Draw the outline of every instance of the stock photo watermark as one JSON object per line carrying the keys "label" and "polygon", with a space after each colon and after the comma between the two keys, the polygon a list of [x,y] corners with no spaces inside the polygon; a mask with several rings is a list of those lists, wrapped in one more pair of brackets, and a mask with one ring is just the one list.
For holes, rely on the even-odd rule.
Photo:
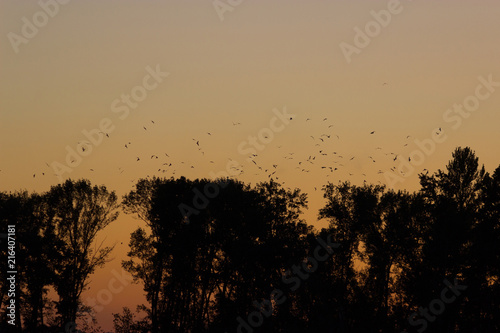
{"label": "stock photo watermark", "polygon": [[363,49],[364,49],[371,43],[372,39],[380,35],[383,29],[387,27],[391,23],[393,16],[401,13],[404,9],[400,0],[389,0],[387,4],[387,9],[382,9],[378,11],[370,10],[370,15],[372,16],[373,20],[368,21],[364,26],[364,30],[357,26],[354,27],[355,35],[351,44],[344,41],[338,44],[347,63],[350,64],[354,55],[359,55]]}
{"label": "stock photo watermark", "polygon": [[[249,156],[245,159],[249,162],[253,161],[252,156],[256,154],[257,150],[261,151],[274,140],[275,134],[283,131],[296,114],[289,114],[285,106],[281,111],[276,108],[272,109],[275,116],[270,119],[269,123],[269,127],[264,127],[255,135],[251,135],[245,140],[238,145],[237,149],[240,154]],[[220,187],[224,188],[228,184],[222,181],[209,183],[204,186],[203,193],[197,188],[192,189],[194,194],[191,207],[184,203],[179,204],[178,207],[183,217],[185,224],[189,223],[189,217],[193,214],[197,215],[209,205],[210,199],[217,197],[220,192]],[[228,178],[232,176],[236,176],[240,174],[238,168],[242,164],[234,160],[230,160],[226,165],[226,170],[218,173],[211,171],[209,174],[210,177],[215,179],[222,178]]]}
{"label": "stock photo watermark", "polygon": [[213,0],[212,4],[221,22],[225,21],[224,20],[224,15],[226,12],[230,12],[235,11],[233,10],[244,2],[244,0]]}
{"label": "stock photo watermark", "polygon": [[[86,297],[85,304],[93,309],[94,313],[98,313],[104,310],[104,306],[105,306],[111,303],[114,295],[118,294],[124,291],[125,288],[133,282],[133,278],[131,274],[122,269],[120,274],[115,270],[111,270],[114,277],[109,280],[106,288],[101,289],[97,292],[95,297]],[[86,321],[89,325],[93,319],[90,317],[86,317]]]}
{"label": "stock photo watermark", "polygon": [[[432,130],[430,137],[422,140],[415,139],[414,142],[418,148],[414,150],[406,157],[401,158],[399,164],[395,170],[399,173],[388,171],[384,173],[385,180],[390,187],[394,187],[397,183],[404,182],[406,178],[412,175],[415,171],[415,167],[423,164],[427,158],[435,152],[437,145],[446,141],[448,137],[443,129],[438,127]],[[487,100],[495,92],[495,88],[500,86],[500,82],[494,81],[491,73],[486,78],[482,76],[478,77],[479,84],[475,88],[474,93],[464,98],[462,103],[454,104],[443,113],[443,119],[446,124],[451,123],[452,130],[457,130],[463,125],[463,120],[469,118],[471,114],[479,109],[481,102]]]}
{"label": "stock photo watermark", "polygon": [[[97,127],[89,130],[85,129],[81,131],[85,139],[78,143],[75,148],[69,145],[66,146],[66,152],[65,163],[55,161],[51,163],[52,170],[61,182],[63,174],[71,172],[82,163],[83,159],[91,154],[94,148],[100,145],[103,141],[105,136],[107,137],[114,131],[116,127],[112,119],[106,117],[100,120]],[[113,100],[110,106],[111,112],[119,115],[118,118],[123,121],[129,116],[131,110],[137,108],[140,102],[144,101],[147,97],[148,93],[156,89],[171,73],[162,71],[158,63],[154,69],[150,66],[145,67],[146,74],[142,80],[142,84],[132,87],[129,93],[122,93],[120,97]]]}
{"label": "stock photo watermark", "polygon": [[[446,279],[442,282],[447,286],[441,290],[440,297],[432,300],[427,307],[420,306],[417,312],[412,313],[408,318],[409,324],[414,327],[421,326],[416,330],[420,333],[424,332],[428,328],[429,322],[434,322],[440,314],[441,315],[445,310],[447,305],[452,303],[462,294],[461,291],[465,291],[468,287],[465,285],[458,284],[457,278],[455,278],[453,284]],[[405,333],[405,331],[400,332]]]}
{"label": "stock photo watermark", "polygon": [[26,44],[38,35],[39,31],[49,23],[50,19],[54,18],[60,11],[61,6],[67,4],[72,0],[40,0],[38,3],[40,10],[34,13],[31,17],[31,19],[25,16],[21,17],[22,25],[20,30],[20,34],[13,32],[8,32],[7,37],[16,55],[20,52],[19,48],[21,44]]}
{"label": "stock photo watermark", "polygon": [[6,273],[8,274],[6,279],[7,283],[8,289],[6,290],[8,299],[8,304],[6,308],[7,323],[10,325],[15,326],[18,309],[16,295],[17,274],[16,257],[16,225],[8,225],[6,237],[7,241],[7,269]]}

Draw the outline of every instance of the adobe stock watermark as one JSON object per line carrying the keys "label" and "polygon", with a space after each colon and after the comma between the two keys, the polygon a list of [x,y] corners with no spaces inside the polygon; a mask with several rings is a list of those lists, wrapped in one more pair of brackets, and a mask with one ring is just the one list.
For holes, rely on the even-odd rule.
{"label": "adobe stock watermark", "polygon": [[20,34],[13,32],[8,32],[7,37],[16,55],[20,52],[19,46],[22,44],[26,44],[38,35],[40,29],[46,26],[50,20],[56,16],[60,11],[60,6],[68,4],[71,0],[41,0],[37,2],[41,9],[32,15],[31,19],[25,16],[21,17],[22,24]]}
{"label": "adobe stock watermark", "polygon": [[286,107],[284,107],[282,112],[277,109],[273,109],[274,117],[270,119],[269,123],[269,127],[265,127],[258,131],[257,135],[249,135],[245,141],[241,142],[238,146],[238,152],[242,155],[248,154],[247,162],[251,162],[253,160],[251,156],[257,154],[257,152],[265,149],[266,145],[270,144],[274,139],[275,133],[278,133],[284,130],[286,125],[288,125],[295,115],[287,113]]}
{"label": "adobe stock watermark", "polygon": [[[406,157],[398,154],[399,165],[395,168],[397,172],[385,171],[384,176],[388,186],[393,187],[398,183],[402,182],[414,173],[415,167],[423,164],[427,158],[436,151],[436,146],[446,141],[448,137],[443,128],[439,127],[432,130],[429,138],[421,140],[415,139],[414,142],[418,148],[414,150]],[[451,107],[446,110],[443,114],[443,119],[446,124],[452,123],[451,128],[456,131],[462,126],[463,120],[469,118],[471,114],[479,109],[481,102],[487,100],[495,92],[495,88],[500,86],[500,82],[494,81],[491,73],[486,78],[482,76],[478,77],[479,84],[475,88],[474,93],[464,98],[462,103],[458,104],[456,103]],[[400,160],[399,156],[402,156]]]}
{"label": "adobe stock watermark", "polygon": [[[269,120],[269,127],[265,127],[258,131],[256,135],[250,135],[238,145],[237,150],[241,155],[247,155],[246,162],[253,162],[252,155],[265,149],[265,147],[273,141],[276,133],[283,131],[296,114],[289,114],[285,105],[281,111],[275,108],[271,111],[276,115]],[[213,199],[219,195],[221,186],[223,189],[227,184],[227,182],[212,182],[205,185],[202,193],[198,188],[193,189],[194,197],[193,195],[192,206],[182,203],[178,205],[179,210],[184,218],[184,223],[189,223],[189,217],[193,214],[197,215],[208,206],[210,199]],[[214,179],[226,179],[232,176],[236,176],[240,174],[237,168],[242,165],[237,161],[233,160],[229,160],[226,165],[226,169],[217,173],[210,171],[208,176]]]}
{"label": "adobe stock watermark", "polygon": [[359,55],[363,49],[365,49],[370,43],[372,39],[380,35],[382,28],[386,28],[392,20],[392,17],[399,14],[404,10],[400,0],[389,0],[387,4],[387,10],[383,9],[377,12],[373,10],[369,12],[373,18],[373,20],[368,21],[365,25],[363,30],[357,26],[354,27],[355,35],[353,39],[353,45],[346,42],[341,42],[339,46],[348,65],[352,62],[352,58],[354,54]]}
{"label": "adobe stock watermark", "polygon": [[[123,292],[124,289],[134,281],[132,275],[127,272],[122,268],[120,273],[113,269],[111,273],[115,276],[109,280],[106,288],[102,289],[97,292],[95,297],[87,297],[85,301],[85,305],[91,307],[96,314],[104,310],[104,306],[105,306],[111,303],[113,299],[113,295]],[[85,319],[89,325],[93,319],[86,317]]]}
{"label": "adobe stock watermark", "polygon": [[238,6],[244,2],[244,0],[213,0],[212,4],[221,22],[225,21],[224,20],[224,14],[227,12],[231,12]]}
{"label": "adobe stock watermark", "polygon": [[[312,273],[316,272],[320,263],[325,261],[334,253],[333,249],[339,247],[340,243],[333,243],[330,234],[325,241],[319,237],[315,238],[319,244],[313,251],[313,256],[309,256],[299,265],[294,265],[282,275],[282,282],[289,287],[292,293],[299,289],[303,281],[307,280]],[[283,291],[278,288],[274,288],[270,294],[269,299],[265,299],[260,303],[256,300],[252,304],[258,309],[248,314],[246,320],[239,316],[235,319],[238,322],[237,333],[253,333],[254,330],[262,326],[265,318],[269,318],[274,313],[274,307],[285,303],[287,299]],[[323,250],[323,255],[319,252]]]}
{"label": "adobe stock watermark", "polygon": [[[106,117],[100,120],[98,124],[95,128],[89,130],[85,129],[81,132],[86,139],[81,141],[74,148],[69,145],[66,146],[66,154],[65,163],[61,163],[57,161],[52,162],[51,166],[59,180],[62,181],[63,174],[71,172],[82,163],[84,157],[89,156],[92,152],[94,147],[99,146],[103,141],[105,136],[107,137],[114,131],[116,127],[112,119]],[[154,69],[150,66],[145,67],[146,74],[142,80],[142,84],[132,87],[129,93],[122,93],[120,97],[113,100],[110,106],[111,112],[119,115],[118,118],[123,121],[129,116],[131,109],[136,109],[142,101],[146,99],[149,93],[156,89],[170,73],[161,71],[159,63]]]}
{"label": "adobe stock watermark", "polygon": [[[421,326],[416,330],[420,333],[424,332],[427,328],[429,322],[434,322],[438,316],[444,312],[447,304],[451,304],[461,295],[461,291],[467,290],[467,286],[458,284],[456,277],[453,284],[446,279],[442,282],[447,286],[441,291],[440,297],[433,300],[429,303],[428,307],[419,307],[417,312],[412,313],[408,318],[409,324],[414,327]],[[405,331],[400,332],[405,333]]]}

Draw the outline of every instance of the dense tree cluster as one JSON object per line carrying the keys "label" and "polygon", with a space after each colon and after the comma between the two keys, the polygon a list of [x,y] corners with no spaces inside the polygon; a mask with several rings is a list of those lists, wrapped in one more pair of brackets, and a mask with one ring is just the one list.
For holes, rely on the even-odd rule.
{"label": "dense tree cluster", "polygon": [[[41,194],[23,192],[13,193],[0,193],[0,220],[1,230],[6,230],[8,225],[16,225],[16,239],[17,293],[16,297],[17,305],[16,332],[52,332],[73,331],[78,314],[82,309],[80,298],[81,294],[87,285],[89,276],[99,267],[103,265],[112,247],[94,247],[97,233],[117,218],[117,196],[102,186],[91,186],[90,182],[85,180],[73,181],[69,180],[51,188],[48,192]],[[14,331],[7,321],[4,311],[8,297],[6,280],[7,246],[2,244],[0,255],[2,266],[0,273],[0,299],[2,306],[2,317],[1,324],[2,332]],[[59,299],[54,301],[48,298],[49,289],[55,291]]]}
{"label": "dense tree cluster", "polygon": [[[141,306],[143,314],[137,317],[128,307],[113,317],[116,333],[171,332],[403,332],[499,332],[500,325],[500,166],[491,175],[480,167],[476,155],[468,148],[457,148],[445,169],[432,174],[419,174],[421,187],[417,192],[396,191],[377,185],[356,186],[346,182],[323,186],[325,203],[318,216],[329,221],[329,226],[317,232],[301,218],[301,214],[307,207],[307,196],[299,190],[286,189],[272,180],[251,186],[232,179],[202,180],[148,178],[139,180],[134,190],[123,197],[122,210],[144,221],[146,225],[132,232],[129,244],[130,250],[122,265],[144,289],[148,303]],[[19,236],[20,291],[23,304],[21,313],[24,332],[41,332],[41,327],[50,326],[47,317],[52,309],[59,325],[77,318],[79,307],[79,298],[89,275],[104,262],[111,248],[103,248],[93,253],[90,247],[97,232],[116,218],[116,198],[103,187],[91,187],[87,181],[67,182],[42,195],[22,193],[0,194],[1,228],[15,220]],[[47,295],[47,287],[53,287],[59,297],[52,307]],[[3,275],[0,290],[4,310],[5,286]]]}

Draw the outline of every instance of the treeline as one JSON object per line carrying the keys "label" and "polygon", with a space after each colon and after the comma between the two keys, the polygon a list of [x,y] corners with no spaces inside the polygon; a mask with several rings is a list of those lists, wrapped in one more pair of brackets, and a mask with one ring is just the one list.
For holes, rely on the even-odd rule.
{"label": "treeline", "polygon": [[[145,221],[147,228],[139,228],[131,234],[128,257],[122,265],[144,288],[148,303],[136,309],[139,313],[126,308],[113,319],[116,333],[171,332],[383,332],[499,332],[500,325],[500,165],[491,175],[479,166],[478,159],[469,148],[457,148],[445,169],[432,174],[419,174],[421,188],[413,193],[389,190],[377,185],[356,186],[349,183],[328,184],[323,187],[325,203],[318,216],[329,221],[329,227],[315,232],[300,216],[307,207],[307,196],[299,190],[286,189],[272,180],[251,186],[232,179],[200,180],[147,178],[138,181],[134,190],[123,197],[120,209]],[[67,181],[42,194],[0,193],[0,231],[7,230],[7,225],[16,224],[18,279],[18,332],[62,332],[81,315],[91,310],[82,306],[80,296],[91,274],[105,262],[111,247],[94,249],[96,234],[116,218],[118,206],[116,195],[103,187],[92,186],[87,180]],[[6,316],[7,294],[6,269],[2,269],[0,284],[2,307],[2,332],[9,327]],[[1,242],[0,261],[7,263],[6,243]],[[55,290],[58,300],[48,299],[48,288]],[[73,326],[66,331],[77,332]]]}

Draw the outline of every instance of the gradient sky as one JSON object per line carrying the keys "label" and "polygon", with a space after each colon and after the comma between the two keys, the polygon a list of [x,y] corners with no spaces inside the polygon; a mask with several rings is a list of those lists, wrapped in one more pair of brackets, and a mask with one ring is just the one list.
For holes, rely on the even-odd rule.
{"label": "gradient sky", "polygon": [[[390,1],[244,1],[219,16],[211,1],[70,1],[23,43],[13,47],[12,33],[22,37],[23,25],[43,16],[38,1],[1,0],[0,5],[0,34],[4,36],[0,45],[0,191],[45,191],[60,181],[50,164],[65,163],[67,146],[77,150],[77,143],[86,139],[82,131],[97,128],[102,120],[108,118],[114,128],[71,172],[63,174],[62,178],[87,178],[96,184],[104,184],[121,196],[131,190],[136,180],[147,175],[199,178],[225,170],[229,159],[239,162],[244,173],[236,178],[253,183],[268,179],[237,147],[267,127],[274,116],[273,109],[286,110],[295,116],[257,155],[255,162],[269,170],[276,164],[276,176],[288,187],[298,187],[309,194],[309,210],[304,216],[310,224],[321,227],[327,223],[316,220],[317,211],[324,204],[320,188],[329,181],[349,180],[360,186],[363,182],[388,184],[385,174],[421,150],[413,140],[429,140],[438,127],[446,138],[393,188],[413,191],[418,188],[418,172],[443,169],[456,146],[471,146],[490,173],[500,164],[498,152],[500,113],[500,87],[496,87],[458,127],[442,118],[449,109],[475,95],[480,76],[500,83],[500,3],[496,1],[401,1],[396,14],[391,14],[390,22],[373,33],[368,46],[362,47],[347,61],[340,46],[343,42],[355,46],[356,27],[362,30],[374,20],[373,11],[387,10]],[[95,274],[83,298],[94,297],[108,285],[126,252],[130,233],[142,223],[122,214],[101,236],[109,244],[116,243],[113,260]],[[125,119],[113,111],[112,103],[142,84],[148,67],[169,73]],[[112,315],[125,305],[133,307],[141,301],[141,286],[126,286],[97,316],[102,328],[112,329]],[[174,164],[165,173],[156,171],[166,162]],[[316,156],[313,164],[307,162],[308,156]],[[333,173],[321,166],[339,168]]]}

